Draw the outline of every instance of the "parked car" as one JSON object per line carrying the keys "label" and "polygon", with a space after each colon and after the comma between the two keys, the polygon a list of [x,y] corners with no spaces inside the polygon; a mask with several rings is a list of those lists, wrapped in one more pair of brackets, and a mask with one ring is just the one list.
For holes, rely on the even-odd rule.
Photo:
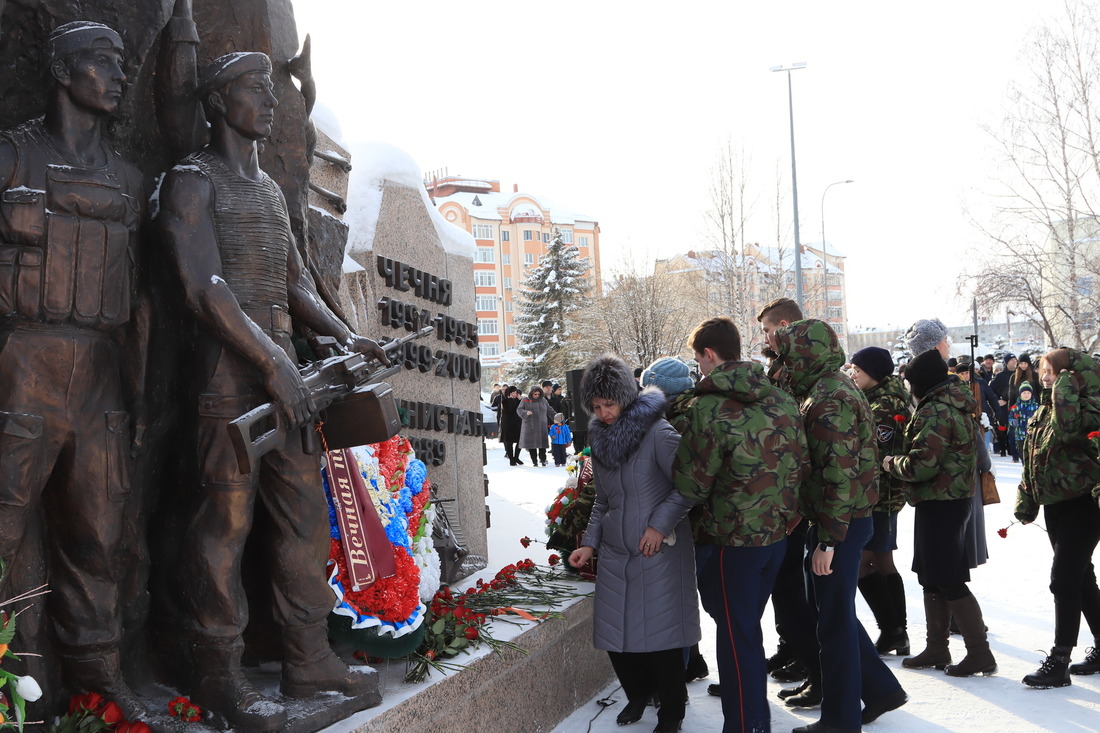
{"label": "parked car", "polygon": [[481,401],[481,410],[483,418],[483,426],[484,436],[488,438],[497,438],[499,431],[499,426],[496,413],[490,405],[486,401]]}

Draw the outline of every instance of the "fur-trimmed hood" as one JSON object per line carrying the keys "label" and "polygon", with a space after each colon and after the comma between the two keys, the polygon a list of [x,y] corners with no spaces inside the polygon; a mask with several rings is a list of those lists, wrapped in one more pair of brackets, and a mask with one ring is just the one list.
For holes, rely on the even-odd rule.
{"label": "fur-trimmed hood", "polygon": [[592,454],[597,463],[616,470],[634,454],[649,431],[657,421],[663,419],[667,400],[663,392],[655,387],[647,387],[632,401],[622,409],[618,418],[610,425],[605,424],[593,416],[590,421],[588,441],[592,448]]}
{"label": "fur-trimmed hood", "polygon": [[632,370],[621,358],[614,354],[607,353],[593,359],[586,367],[581,383],[579,396],[585,409],[590,411],[591,402],[596,398],[609,399],[617,403],[624,409],[636,399],[639,393],[638,382],[634,379]]}

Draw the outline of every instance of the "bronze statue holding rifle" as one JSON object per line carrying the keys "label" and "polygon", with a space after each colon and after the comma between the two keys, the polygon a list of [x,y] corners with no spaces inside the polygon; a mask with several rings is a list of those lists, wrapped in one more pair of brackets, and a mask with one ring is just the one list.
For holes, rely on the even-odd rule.
{"label": "bronze statue holding rifle", "polygon": [[[202,479],[196,491],[180,576],[185,621],[194,654],[195,677],[192,695],[196,702],[224,716],[233,727],[277,731],[286,721],[285,709],[261,696],[241,673],[242,634],[249,617],[241,575],[241,555],[252,525],[256,500],[264,502],[274,528],[268,550],[275,619],[282,631],[284,654],[281,689],[289,697],[304,697],[330,690],[353,696],[367,691],[367,678],[344,666],[328,646],[326,619],[335,599],[323,576],[329,545],[328,513],[319,473],[319,457],[305,452],[297,429],[310,425],[318,409],[299,371],[291,341],[292,320],[336,341],[342,348],[389,364],[385,352],[373,341],[352,333],[320,299],[296,249],[282,193],[258,165],[257,142],[271,133],[277,101],[272,91],[270,59],[262,53],[232,53],[212,61],[199,76],[198,93],[211,126],[211,145],[185,159],[164,177],[159,226],[180,279],[187,305],[199,322],[201,375],[198,405],[198,457]],[[242,474],[226,424],[269,401],[279,406],[284,439]]]}

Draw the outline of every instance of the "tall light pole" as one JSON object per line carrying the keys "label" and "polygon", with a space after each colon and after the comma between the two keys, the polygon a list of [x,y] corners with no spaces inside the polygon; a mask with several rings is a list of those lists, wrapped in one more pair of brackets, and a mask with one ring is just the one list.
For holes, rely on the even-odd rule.
{"label": "tall light pole", "polygon": [[827,249],[825,234],[825,197],[831,187],[837,185],[853,183],[852,179],[836,181],[827,185],[823,192],[821,202],[821,226],[822,248],[822,254],[824,269],[824,276],[825,290],[824,294],[825,308],[825,321],[828,322],[829,293]]}
{"label": "tall light pole", "polygon": [[800,309],[803,305],[802,270],[801,265],[801,248],[799,232],[799,223],[795,150],[794,124],[793,117],[793,93],[790,72],[801,69],[806,67],[806,62],[797,62],[787,66],[774,66],[769,69],[773,72],[787,71],[791,150],[792,184],[792,191],[794,222],[794,251],[795,273],[796,295],[795,299]]}

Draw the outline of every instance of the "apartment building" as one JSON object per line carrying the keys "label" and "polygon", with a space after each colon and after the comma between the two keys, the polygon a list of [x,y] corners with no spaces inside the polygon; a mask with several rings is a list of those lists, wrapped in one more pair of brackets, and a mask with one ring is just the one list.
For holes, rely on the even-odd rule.
{"label": "apartment building", "polygon": [[576,245],[581,257],[587,257],[590,263],[589,278],[594,286],[593,293],[601,293],[599,241],[599,225],[595,218],[566,208],[539,195],[521,191],[518,185],[513,186],[511,192],[501,192],[500,181],[475,179],[461,176],[431,175],[425,179],[425,186],[441,216],[472,234],[477,246],[474,263],[475,292],[480,351],[483,365],[490,367],[499,364],[501,357],[518,345],[514,324],[515,298],[530,268],[537,265],[556,229],[560,229],[564,243]]}

